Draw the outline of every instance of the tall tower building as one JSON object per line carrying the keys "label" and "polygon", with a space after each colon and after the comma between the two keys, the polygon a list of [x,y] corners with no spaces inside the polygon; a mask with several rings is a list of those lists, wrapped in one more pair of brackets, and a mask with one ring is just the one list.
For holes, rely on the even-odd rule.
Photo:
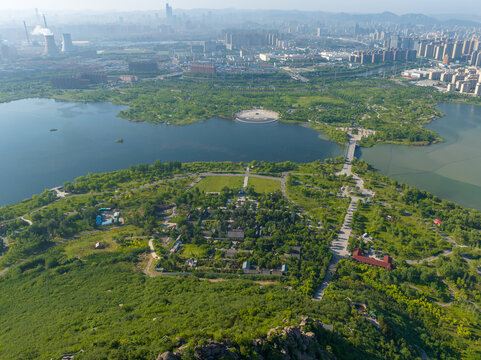
{"label": "tall tower building", "polygon": [[71,34],[67,33],[64,33],[62,36],[62,52],[70,52],[74,50],[73,44],[72,43]]}
{"label": "tall tower building", "polygon": [[44,54],[47,55],[51,56],[56,54],[58,53],[58,49],[56,45],[54,35],[45,35],[45,47]]}
{"label": "tall tower building", "polygon": [[168,4],[170,3],[166,3],[166,16],[167,18],[171,18],[173,16],[172,7]]}

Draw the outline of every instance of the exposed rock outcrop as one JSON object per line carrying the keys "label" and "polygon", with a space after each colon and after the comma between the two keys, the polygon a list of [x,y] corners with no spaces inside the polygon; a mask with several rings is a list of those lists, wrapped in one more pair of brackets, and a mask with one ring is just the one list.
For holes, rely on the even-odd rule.
{"label": "exposed rock outcrop", "polygon": [[228,360],[236,360],[240,358],[236,351],[235,347],[230,344],[229,342],[221,343],[215,341],[209,340],[206,345],[200,346],[195,349],[195,358],[201,360],[215,360],[219,359]]}
{"label": "exposed rock outcrop", "polygon": [[171,352],[164,352],[158,356],[156,360],[180,360],[181,358],[173,353]]}
{"label": "exposed rock outcrop", "polygon": [[[219,359],[228,360],[239,360],[254,357],[261,360],[274,357],[284,360],[336,360],[335,356],[321,346],[321,339],[328,334],[324,328],[323,324],[315,320],[307,318],[303,318],[298,326],[293,326],[279,327],[271,329],[266,336],[253,340],[251,356],[241,355],[239,349],[229,342],[217,342],[209,339],[204,345],[197,346],[194,350],[194,358],[197,360],[215,360]],[[183,360],[182,352],[179,348],[175,353],[167,352],[160,355],[157,360]]]}
{"label": "exposed rock outcrop", "polygon": [[322,336],[324,332],[322,324],[320,322],[307,318],[303,318],[298,326],[279,327],[270,330],[265,338],[256,339],[253,344],[255,351],[263,358],[270,356],[274,353],[278,354],[282,360],[292,360],[296,359],[311,360],[321,359],[324,360],[335,360],[336,358],[333,354],[323,349],[318,340],[318,336]]}

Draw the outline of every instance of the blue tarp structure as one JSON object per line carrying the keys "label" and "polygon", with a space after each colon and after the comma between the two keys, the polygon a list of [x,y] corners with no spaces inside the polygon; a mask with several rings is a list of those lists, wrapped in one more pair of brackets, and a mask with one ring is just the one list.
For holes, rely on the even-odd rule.
{"label": "blue tarp structure", "polygon": [[96,223],[97,225],[102,224],[102,219],[101,215],[98,215],[96,218]]}

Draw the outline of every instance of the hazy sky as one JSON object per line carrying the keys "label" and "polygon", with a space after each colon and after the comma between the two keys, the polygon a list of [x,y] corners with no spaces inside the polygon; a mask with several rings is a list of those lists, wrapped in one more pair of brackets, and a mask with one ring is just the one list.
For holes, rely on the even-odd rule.
{"label": "hazy sky", "polygon": [[[460,14],[472,14],[481,15],[481,0],[356,0],[274,0],[172,0],[168,2],[175,8],[187,9],[194,8],[232,8],[255,9],[284,9],[317,10],[336,12],[342,12],[358,13],[390,11],[401,14],[408,13],[443,14],[449,13]],[[165,6],[165,1],[143,0],[14,0],[0,0],[0,10],[12,9],[30,9],[37,8],[41,9],[74,10],[88,9],[105,10],[115,9],[120,11],[129,10],[141,10],[158,9]]]}

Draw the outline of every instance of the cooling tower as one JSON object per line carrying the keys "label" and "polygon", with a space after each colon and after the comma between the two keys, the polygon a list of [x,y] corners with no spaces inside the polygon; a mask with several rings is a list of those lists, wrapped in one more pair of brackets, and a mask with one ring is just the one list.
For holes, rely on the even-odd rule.
{"label": "cooling tower", "polygon": [[62,35],[62,52],[70,52],[74,50],[74,48],[72,43],[71,34],[67,33],[66,33]]}
{"label": "cooling tower", "polygon": [[54,35],[45,35],[45,52],[44,50],[45,55],[53,55],[57,54],[58,50],[56,45]]}

